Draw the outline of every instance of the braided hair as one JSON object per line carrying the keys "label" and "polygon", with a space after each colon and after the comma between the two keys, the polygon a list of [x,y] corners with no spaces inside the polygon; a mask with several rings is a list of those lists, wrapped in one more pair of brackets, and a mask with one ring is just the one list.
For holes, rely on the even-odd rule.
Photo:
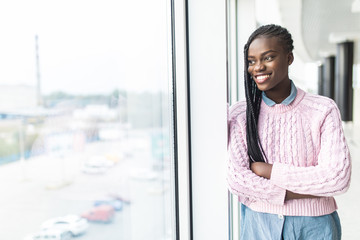
{"label": "braided hair", "polygon": [[293,41],[291,35],[286,28],[284,28],[278,25],[270,24],[261,26],[252,33],[244,47],[244,78],[246,101],[247,106],[246,111],[246,123],[247,143],[249,159],[250,163],[253,162],[265,162],[266,158],[265,154],[260,142],[257,126],[260,109],[260,106],[262,98],[262,91],[258,89],[256,84],[248,72],[248,52],[250,44],[257,38],[262,37],[270,38],[275,37],[279,39],[279,42],[283,45],[285,52],[290,53],[294,49],[293,45]]}

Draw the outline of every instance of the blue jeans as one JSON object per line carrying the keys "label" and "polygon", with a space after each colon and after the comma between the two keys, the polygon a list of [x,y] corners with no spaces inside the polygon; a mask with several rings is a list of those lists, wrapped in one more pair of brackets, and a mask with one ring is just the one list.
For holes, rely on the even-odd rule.
{"label": "blue jeans", "polygon": [[316,217],[302,216],[284,216],[275,214],[263,213],[254,211],[242,204],[241,205],[241,214],[240,239],[243,240],[341,240],[341,228],[339,216],[336,211],[330,214]]}

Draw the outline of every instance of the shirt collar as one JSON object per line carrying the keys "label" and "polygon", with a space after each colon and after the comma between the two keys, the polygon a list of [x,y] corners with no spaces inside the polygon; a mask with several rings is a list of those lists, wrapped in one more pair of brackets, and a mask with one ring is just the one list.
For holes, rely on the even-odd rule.
{"label": "shirt collar", "polygon": [[[291,104],[294,100],[297,94],[297,90],[295,85],[294,84],[292,80],[290,80],[291,84],[291,91],[289,96],[281,102],[281,104],[286,105],[287,105]],[[272,100],[266,96],[265,92],[262,92],[262,98],[265,103],[269,106],[271,107],[275,105],[276,103]]]}

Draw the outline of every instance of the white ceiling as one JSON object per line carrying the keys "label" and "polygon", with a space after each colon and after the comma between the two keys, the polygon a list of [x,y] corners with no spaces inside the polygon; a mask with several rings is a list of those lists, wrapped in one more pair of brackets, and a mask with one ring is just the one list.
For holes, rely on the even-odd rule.
{"label": "white ceiling", "polygon": [[[327,54],[336,54],[336,41],[347,40],[354,40],[358,41],[360,36],[360,12],[354,13],[351,12],[351,6],[354,0],[302,0],[301,19],[301,30],[303,43],[307,51],[312,60],[318,60]],[[285,15],[291,15],[291,10],[281,13]],[[285,19],[292,19],[288,17]]]}
{"label": "white ceiling", "polygon": [[[256,19],[258,24],[276,23],[285,26],[290,32],[294,40],[295,53],[301,58],[303,62],[312,62],[321,60],[325,56],[336,54],[336,43],[341,41],[350,40],[355,41],[355,63],[360,61],[360,45],[356,50],[356,47],[360,41],[360,12],[351,12],[352,6],[355,6],[360,0],[255,0],[256,12]],[[252,1],[250,0],[241,0],[244,1]]]}

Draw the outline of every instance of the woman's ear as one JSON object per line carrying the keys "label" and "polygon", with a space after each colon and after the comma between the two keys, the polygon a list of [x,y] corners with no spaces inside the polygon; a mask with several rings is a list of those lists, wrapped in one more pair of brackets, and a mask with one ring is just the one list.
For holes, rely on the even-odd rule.
{"label": "woman's ear", "polygon": [[288,55],[288,65],[291,65],[294,60],[294,56],[292,52],[291,51]]}

